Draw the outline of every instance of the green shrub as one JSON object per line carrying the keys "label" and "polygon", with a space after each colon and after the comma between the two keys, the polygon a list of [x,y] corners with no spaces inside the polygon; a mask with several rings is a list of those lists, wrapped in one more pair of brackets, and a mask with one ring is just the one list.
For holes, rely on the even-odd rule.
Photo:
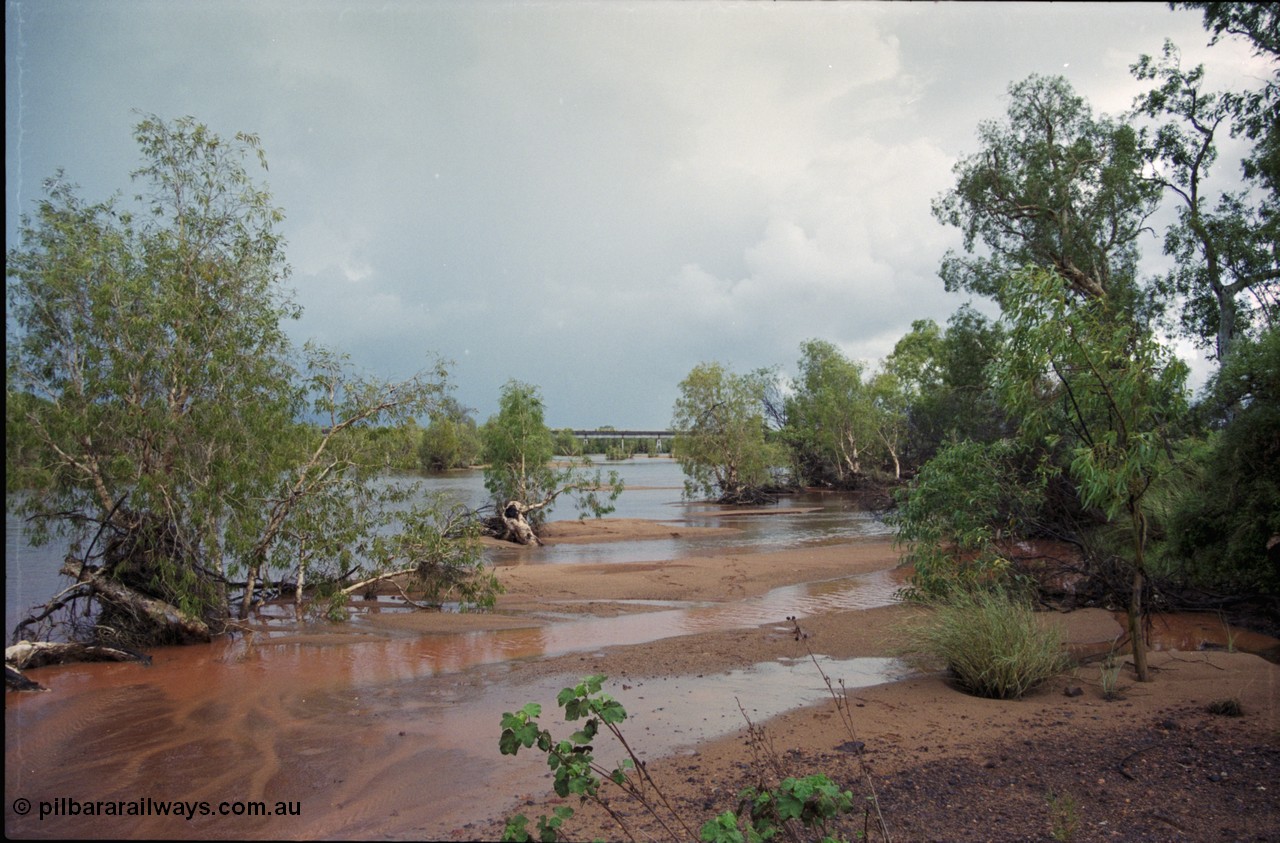
{"label": "green shrub", "polygon": [[1167,543],[1162,555],[1174,574],[1194,586],[1222,593],[1280,595],[1280,567],[1265,553],[1268,540],[1280,532],[1280,382],[1280,329],[1273,329],[1255,342],[1241,342],[1215,379],[1209,405],[1231,420],[1222,430],[1214,432],[1206,441],[1188,449],[1190,466],[1178,484],[1177,496],[1167,523]]}
{"label": "green shrub", "polygon": [[999,552],[999,540],[1018,533],[1026,518],[1043,500],[1043,481],[1039,478],[1027,479],[1019,468],[1020,454],[1012,442],[981,443],[965,441],[946,445],[921,470],[908,489],[900,490],[898,510],[888,518],[896,530],[896,541],[906,547],[904,561],[914,566],[914,573],[904,593],[908,599],[926,600],[943,598],[953,591],[967,591],[979,587],[1007,587],[1013,583],[1011,567]]}
{"label": "green shrub", "polygon": [[[578,797],[581,803],[594,802],[610,816],[627,839],[636,840],[634,821],[626,811],[617,810],[601,792],[602,786],[616,787],[634,799],[671,839],[707,841],[711,843],[759,843],[776,838],[799,841],[806,839],[839,840],[837,827],[841,818],[854,813],[854,796],[820,773],[801,777],[787,776],[775,788],[749,787],[740,792],[738,809],[724,812],[702,824],[696,839],[690,821],[673,807],[623,735],[620,725],[628,718],[624,706],[601,690],[606,677],[594,674],[573,687],[564,688],[556,698],[567,722],[585,720],[583,727],[567,739],[557,740],[541,725],[542,705],[530,702],[518,711],[503,713],[499,749],[503,755],[517,755],[521,749],[538,748],[553,774],[553,790],[562,798]],[[520,814],[508,818],[502,837],[503,841],[554,841],[567,839],[563,826],[575,813],[571,806],[560,805],[551,816],[541,815],[532,830],[527,817]],[[595,761],[594,744],[603,731],[610,732],[628,755],[613,771]],[[878,821],[886,840],[890,838],[881,816]],[[753,736],[759,729],[748,720]]]}
{"label": "green shrub", "polygon": [[[842,816],[853,813],[855,805],[852,792],[841,789],[824,774],[814,774],[803,777],[787,777],[774,790],[749,787],[740,792],[739,812],[727,811],[704,823],[700,831],[700,839],[709,843],[742,843],[746,841],[766,841],[778,836],[794,840],[810,839],[802,830],[807,830],[823,842],[840,840],[833,828]],[[742,830],[743,825],[747,826],[746,835]]]}
{"label": "green shrub", "polygon": [[946,664],[964,690],[978,696],[999,699],[1019,698],[1040,683],[1066,669],[1069,658],[1063,653],[1060,632],[1039,626],[1029,603],[999,591],[954,591],[947,598],[935,602],[927,615],[903,626],[909,654],[919,659],[936,658]]}

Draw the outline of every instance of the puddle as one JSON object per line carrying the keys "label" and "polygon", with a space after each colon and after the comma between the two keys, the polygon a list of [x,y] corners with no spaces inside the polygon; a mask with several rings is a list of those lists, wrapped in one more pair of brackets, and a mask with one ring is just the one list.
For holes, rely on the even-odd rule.
{"label": "puddle", "polygon": [[[1150,649],[1156,652],[1174,650],[1185,652],[1194,652],[1206,650],[1226,650],[1253,654],[1280,665],[1280,639],[1228,625],[1216,615],[1201,613],[1169,613],[1152,615],[1148,632]],[[1118,652],[1129,653],[1127,617],[1123,612],[1116,612],[1115,617],[1120,629],[1125,630],[1114,644],[1109,642],[1075,645],[1071,647],[1074,658],[1088,659],[1106,655],[1115,647]]]}
{"label": "puddle", "polygon": [[691,748],[696,743],[734,732],[746,725],[742,710],[757,724],[794,708],[814,704],[830,698],[830,691],[823,679],[824,672],[839,693],[841,679],[847,691],[896,681],[913,673],[903,661],[891,658],[863,658],[839,660],[816,656],[822,672],[808,657],[758,664],[747,670],[737,670],[714,676],[665,678],[638,681],[632,689],[607,691],[625,706],[631,730],[642,729],[644,754],[656,757]]}

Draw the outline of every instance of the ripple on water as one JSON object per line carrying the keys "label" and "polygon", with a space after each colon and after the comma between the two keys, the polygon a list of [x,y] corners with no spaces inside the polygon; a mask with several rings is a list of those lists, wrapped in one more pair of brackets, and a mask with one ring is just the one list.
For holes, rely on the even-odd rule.
{"label": "ripple on water", "polygon": [[[154,665],[76,665],[58,669],[50,694],[14,700],[6,709],[6,792],[36,800],[74,793],[78,798],[301,799],[305,813],[285,830],[267,821],[154,819],[126,825],[82,817],[7,827],[8,832],[65,835],[242,837],[329,837],[444,833],[474,818],[476,787],[507,795],[538,790],[546,769],[536,758],[505,759],[496,750],[501,714],[535,700],[554,713],[556,692],[579,677],[551,676],[518,687],[507,683],[500,668],[481,679],[476,667],[650,641],[694,633],[749,628],[832,611],[870,608],[892,603],[897,585],[887,571],[824,582],[784,587],[755,598],[727,603],[650,602],[616,618],[581,617],[536,628],[386,638],[356,620],[337,634],[309,634],[295,626],[292,639],[261,636],[259,643],[221,642],[205,648],[170,648],[156,653]],[[639,680],[629,689],[606,687],[629,711],[628,733],[646,757],[657,757],[743,727],[742,710],[756,722],[827,696],[823,673],[850,688],[896,680],[908,669],[892,658],[836,661],[818,657],[822,670],[808,659],[772,662],[722,674]]]}

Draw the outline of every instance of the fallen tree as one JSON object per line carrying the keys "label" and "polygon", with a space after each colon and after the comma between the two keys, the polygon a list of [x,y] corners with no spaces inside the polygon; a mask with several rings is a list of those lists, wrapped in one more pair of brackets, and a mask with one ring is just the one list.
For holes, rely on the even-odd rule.
{"label": "fallen tree", "polygon": [[53,642],[24,640],[5,648],[5,664],[19,670],[23,670],[57,664],[80,662],[113,661],[121,662],[132,661],[149,666],[153,660],[149,655],[129,648],[82,644],[71,642]]}
{"label": "fallen tree", "polygon": [[[128,200],[87,201],[61,172],[49,179],[32,215],[23,217],[7,262],[7,303],[12,337],[7,347],[6,425],[8,512],[24,519],[29,544],[68,547],[71,585],[18,626],[20,637],[136,647],[206,641],[271,597],[310,594],[337,618],[347,586],[405,568],[429,572],[484,605],[495,585],[465,542],[444,541],[441,512],[417,504],[421,489],[388,482],[385,428],[406,429],[444,404],[450,385],[442,360],[401,381],[390,381],[356,372],[344,355],[313,346],[295,348],[283,323],[301,315],[285,282],[289,272],[277,227],[283,215],[253,177],[249,162],[266,163],[256,136],[221,137],[189,117],[169,122],[147,115],[134,130],[143,158]],[[430,549],[431,563],[419,565],[421,548]]]}
{"label": "fallen tree", "polygon": [[[503,388],[499,413],[487,421],[480,431],[483,448],[485,486],[492,496],[493,515],[482,520],[484,532],[496,538],[522,545],[541,545],[538,534],[547,514],[558,499],[566,495],[575,500],[580,518],[588,515],[599,517],[613,511],[613,503],[623,490],[623,484],[616,471],[610,471],[607,479],[585,459],[560,466],[553,465],[554,449],[553,434],[543,421],[543,405],[537,387],[510,380]],[[601,492],[607,492],[607,499],[601,499]]]}
{"label": "fallen tree", "polygon": [[22,670],[54,664],[101,661],[134,661],[148,666],[152,663],[150,656],[129,648],[90,645],[68,642],[54,642],[21,640],[5,649],[5,676],[7,689],[21,691],[42,691],[47,689],[23,675]]}
{"label": "fallen tree", "polygon": [[112,627],[111,619],[126,621],[129,628],[148,630],[151,643],[163,642],[176,644],[207,643],[212,637],[209,623],[163,600],[150,596],[119,580],[113,579],[101,571],[81,565],[77,568],[69,559],[60,569],[60,573],[76,579],[78,584],[87,586],[89,595],[97,599],[106,617],[99,621],[98,627]]}

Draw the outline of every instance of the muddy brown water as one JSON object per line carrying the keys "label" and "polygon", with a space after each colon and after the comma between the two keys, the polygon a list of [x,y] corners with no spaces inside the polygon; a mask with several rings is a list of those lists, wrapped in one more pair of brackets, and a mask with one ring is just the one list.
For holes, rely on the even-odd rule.
{"label": "muddy brown water", "polygon": [[[357,620],[343,627],[293,628],[277,624],[270,634],[204,646],[156,650],[151,668],[130,664],[85,664],[29,671],[52,692],[8,696],[6,702],[6,833],[12,837],[340,838],[465,836],[465,823],[548,788],[544,763],[534,756],[502,757],[496,748],[501,714],[537,700],[550,712],[559,689],[581,678],[562,674],[515,685],[505,675],[514,662],[698,632],[749,627],[834,609],[865,608],[890,602],[896,583],[885,573],[790,587],[730,604],[646,604],[614,617],[575,617],[532,628],[430,635],[389,635]],[[721,675],[640,681],[625,695],[629,733],[654,757],[742,727],[739,699],[760,720],[828,694],[817,669],[806,661],[770,663]],[[904,676],[906,668],[894,659],[825,660],[823,669],[855,688]],[[236,816],[246,800],[285,810],[282,817]],[[154,816],[156,805],[177,800],[191,816]],[[17,813],[20,799],[30,800],[30,814]],[[114,816],[147,810],[152,816]],[[601,760],[616,758],[598,747]]]}
{"label": "muddy brown water", "polygon": [[[8,837],[269,838],[465,837],[464,824],[549,790],[545,763],[534,756],[504,757],[497,750],[501,714],[536,700],[551,714],[557,692],[580,675],[545,676],[519,684],[510,677],[512,665],[568,653],[723,629],[752,627],[837,608],[866,608],[890,601],[896,584],[884,574],[783,588],[755,599],[721,603],[621,604],[616,618],[576,614],[564,604],[531,618],[527,629],[410,636],[366,623],[299,626],[279,616],[264,616],[260,635],[205,646],[154,650],[151,668],[130,664],[83,664],[29,671],[50,693],[6,695],[5,830]],[[618,694],[631,715],[627,724],[651,756],[666,754],[743,726],[736,699],[745,698],[755,719],[818,700],[827,691],[813,665],[775,663],[720,676],[674,677]],[[685,554],[834,542],[885,532],[882,524],[833,496],[779,503],[807,508],[803,515],[739,520],[734,537],[540,548],[536,564],[673,559]],[[671,460],[621,463],[629,486],[616,515],[715,524],[715,512],[677,503],[680,472]],[[54,572],[62,550],[29,548],[22,524],[9,516],[6,533],[6,618],[9,629],[26,607],[61,588]],[[851,687],[892,680],[905,669],[893,659],[827,663]],[[425,480],[427,490],[475,497],[483,488],[477,473]],[[283,817],[245,816],[247,801],[284,809]],[[399,611],[393,601],[362,606],[362,611]],[[528,554],[511,556],[495,564],[529,564]]]}
{"label": "muddy brown water", "polygon": [[[512,664],[575,652],[589,655],[611,645],[640,644],[670,636],[773,624],[786,631],[785,617],[885,605],[897,584],[887,571],[781,588],[756,598],[726,603],[621,601],[629,611],[614,617],[566,616],[540,627],[430,635],[392,634],[356,619],[346,626],[273,624],[262,635],[204,646],[155,650],[151,668],[130,664],[82,664],[29,671],[50,693],[6,695],[6,835],[31,838],[466,838],[466,823],[495,813],[515,811],[523,799],[550,792],[545,763],[535,756],[502,757],[496,748],[501,714],[536,700],[550,714],[558,690],[581,676],[564,674],[517,682],[509,676]],[[776,661],[722,674],[635,680],[625,692],[609,687],[628,707],[627,733],[648,758],[676,752],[743,726],[740,702],[754,722],[826,698],[822,674],[806,659]],[[1260,643],[1205,616],[1156,619],[1157,647],[1193,650],[1209,645],[1248,648]],[[909,671],[896,659],[821,660],[823,671],[853,688],[895,680]],[[236,815],[249,801],[287,812],[278,817]],[[597,758],[609,764],[623,757],[620,749],[597,741]],[[157,806],[180,804],[183,816],[156,816]],[[558,719],[544,718],[555,734],[568,733]]]}
{"label": "muddy brown water", "polygon": [[[575,614],[568,603],[538,614],[525,629],[420,635],[391,632],[357,618],[343,626],[295,624],[279,616],[265,618],[262,634],[206,646],[155,650],[151,668],[130,664],[86,664],[34,670],[29,675],[52,689],[48,694],[6,694],[5,831],[9,838],[202,838],[221,839],[466,838],[468,821],[516,809],[522,800],[550,790],[545,762],[530,754],[504,758],[497,750],[501,714],[537,700],[550,715],[557,691],[581,677],[567,674],[517,680],[511,666],[554,656],[704,632],[784,624],[785,617],[878,606],[891,601],[897,582],[882,573],[781,588],[757,598],[717,603],[619,601],[616,618]],[[754,722],[823,699],[828,691],[812,662],[777,661],[723,674],[636,681],[625,693],[609,686],[630,712],[626,730],[649,758],[679,751],[743,726],[740,701]],[[760,547],[845,541],[875,526],[829,499],[820,512],[778,519],[742,519],[742,535],[719,543]],[[688,541],[548,548],[546,563],[671,558],[695,551]],[[851,688],[894,680],[907,668],[892,658],[821,662],[825,672]],[[9,524],[6,573],[9,600],[17,587],[47,597],[49,587],[27,575],[50,567],[20,551]],[[635,495],[648,510],[617,514],[641,517],[672,512],[670,489]],[[607,764],[621,758],[621,750],[599,741],[596,756]],[[285,812],[280,816],[246,816],[250,801]],[[401,611],[394,601],[363,605],[362,611]],[[644,464],[633,470],[653,474],[670,468]],[[1220,624],[1189,635],[1212,638]],[[1199,640],[1186,640],[1179,649],[1197,649]]]}

